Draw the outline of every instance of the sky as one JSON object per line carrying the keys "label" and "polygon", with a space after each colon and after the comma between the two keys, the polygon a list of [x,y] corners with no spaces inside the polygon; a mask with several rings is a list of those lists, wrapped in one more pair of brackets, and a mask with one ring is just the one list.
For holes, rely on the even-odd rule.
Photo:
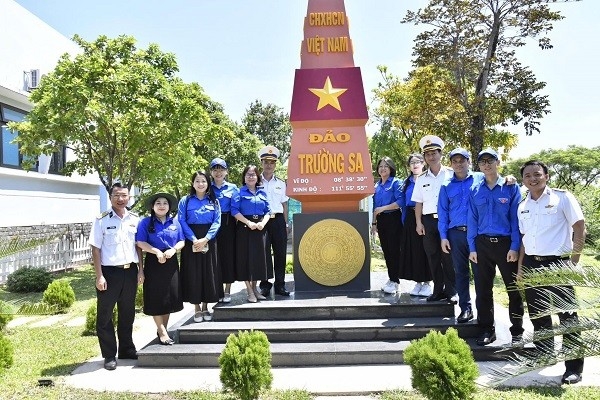
{"label": "sky", "polygon": [[[235,121],[240,121],[250,103],[257,99],[265,103],[273,103],[289,113],[293,86],[294,70],[300,67],[300,47],[303,36],[303,19],[306,14],[307,0],[172,0],[168,2],[153,0],[111,0],[93,1],[71,0],[15,0],[21,5],[68,38],[76,34],[91,42],[101,34],[113,37],[123,34],[134,36],[141,48],[156,42],[162,51],[175,53],[180,69],[179,75],[185,82],[198,82],[212,99],[222,103],[227,114]],[[521,62],[530,67],[539,79],[548,83],[543,92],[549,96],[551,113],[542,120],[541,133],[527,137],[520,126],[509,126],[510,131],[519,134],[519,144],[511,153],[511,158],[525,157],[546,148],[564,148],[571,144],[589,147],[600,146],[600,80],[597,75],[600,58],[600,46],[595,29],[600,11],[600,0],[585,0],[578,2],[551,4],[552,8],[567,18],[556,23],[550,35],[554,49],[542,50],[533,42],[518,52]],[[372,91],[381,80],[377,65],[386,65],[392,74],[405,78],[411,69],[412,45],[419,28],[400,22],[407,11],[425,7],[427,0],[345,0],[346,12],[350,22],[350,36],[353,41],[355,65],[361,68],[368,105],[372,106]],[[367,132],[374,132],[377,127],[369,123]]]}

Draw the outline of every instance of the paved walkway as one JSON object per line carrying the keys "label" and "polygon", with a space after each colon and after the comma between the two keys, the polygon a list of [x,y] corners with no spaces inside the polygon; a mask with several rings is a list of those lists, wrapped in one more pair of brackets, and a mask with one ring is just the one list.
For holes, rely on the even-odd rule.
{"label": "paved walkway", "polygon": [[[273,368],[273,389],[304,389],[318,396],[319,400],[343,397],[347,400],[354,399],[372,399],[371,394],[394,389],[411,390],[410,375],[410,367],[403,365],[365,365],[359,366],[314,367],[294,368]],[[102,391],[124,391],[146,393],[155,393],[180,390],[204,390],[219,391],[221,387],[218,368],[146,368],[136,367],[136,360],[119,360],[116,371],[108,371],[103,368],[103,360],[99,355],[84,363],[65,379],[66,384],[74,387]],[[525,387],[534,385],[545,386],[560,385],[560,379],[564,370],[563,363],[534,371],[511,379],[505,383],[510,386]],[[155,339],[156,328],[151,317],[137,314],[134,328],[134,343],[140,349]],[[39,326],[53,324],[84,325],[84,319],[21,317],[10,322],[12,326],[27,324]],[[584,378],[579,386],[600,386],[600,357],[586,359]],[[496,315],[498,343],[509,341],[507,309],[498,308]],[[478,362],[480,373],[479,383],[484,384],[489,381],[490,368],[507,365],[506,363]],[[181,312],[173,314],[170,325],[191,318],[193,311],[193,306],[187,303]],[[240,291],[245,287],[239,282],[232,287],[232,293]],[[402,290],[410,290],[410,284],[403,281]],[[386,280],[377,275],[372,280]],[[525,328],[531,330],[531,324],[527,323]],[[294,279],[289,275],[288,280]]]}

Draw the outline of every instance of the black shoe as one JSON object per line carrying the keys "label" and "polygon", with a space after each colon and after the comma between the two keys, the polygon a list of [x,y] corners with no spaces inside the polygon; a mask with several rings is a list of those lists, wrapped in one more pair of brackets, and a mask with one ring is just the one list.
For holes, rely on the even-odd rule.
{"label": "black shoe", "polygon": [[495,332],[484,332],[477,340],[477,344],[481,346],[484,346],[490,344],[496,340],[496,337]]}
{"label": "black shoe", "polygon": [[517,334],[519,335],[512,335],[511,344],[514,345],[519,344],[521,343],[523,339],[523,335],[521,334]]}
{"label": "black shoe", "polygon": [[260,294],[265,297],[269,297],[270,295],[270,293],[271,289],[263,288],[264,289],[260,289]]}
{"label": "black shoe", "polygon": [[561,381],[564,384],[574,384],[580,382],[582,379],[582,374],[580,373],[570,371],[566,371],[563,375]]}
{"label": "black shoe", "polygon": [[439,293],[437,294],[435,293],[427,297],[426,301],[429,302],[438,301],[442,301],[447,300],[447,296],[443,293]]}
{"label": "black shoe", "polygon": [[290,296],[290,292],[285,289],[285,287],[277,287],[279,288],[275,288],[274,293],[275,291],[275,294],[283,296]]}
{"label": "black shoe", "polygon": [[473,319],[473,314],[471,309],[468,309],[464,311],[457,317],[457,322],[460,323],[465,323]]}
{"label": "black shoe", "polygon": [[[157,332],[158,339],[160,344],[168,346],[168,345],[172,345],[174,344],[174,340],[172,338],[168,337],[164,340],[161,339],[158,333]],[[137,355],[136,356],[137,358]]]}
{"label": "black shoe", "polygon": [[109,357],[104,359],[104,368],[107,370],[115,370],[117,366],[117,362],[115,358],[116,357]]}
{"label": "black shoe", "polygon": [[138,356],[136,352],[129,352],[131,353],[119,354],[118,357],[120,359],[126,359],[137,360],[138,358]]}

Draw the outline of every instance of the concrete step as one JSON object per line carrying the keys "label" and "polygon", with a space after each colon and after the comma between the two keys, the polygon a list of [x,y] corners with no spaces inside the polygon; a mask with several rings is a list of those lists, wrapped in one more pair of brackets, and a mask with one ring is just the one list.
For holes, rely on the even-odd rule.
{"label": "concrete step", "polygon": [[[403,353],[410,342],[404,340],[396,341],[312,342],[280,343],[271,343],[272,367],[336,366],[349,365],[378,365],[403,364]],[[186,344],[176,344],[172,346],[164,346],[154,342],[138,352],[138,367],[219,367],[218,359],[225,345],[224,343]],[[476,361],[503,361],[502,347],[492,346],[477,346],[474,339],[467,339]]]}
{"label": "concrete step", "polygon": [[342,320],[271,321],[234,321],[191,323],[178,327],[178,342],[183,344],[198,343],[224,343],[230,334],[234,334],[241,330],[260,330],[264,332],[271,343],[286,342],[321,342],[354,341],[409,340],[422,337],[433,329],[444,332],[448,327],[453,326],[458,330],[460,336],[465,338],[478,336],[481,330],[474,321],[464,324],[456,324],[453,318],[431,317],[420,317],[416,318],[381,318]]}
{"label": "concrete step", "polygon": [[271,299],[254,303],[247,303],[244,296],[238,296],[229,304],[218,303],[214,308],[213,321],[242,321],[319,320],[386,318],[433,317],[454,317],[455,309],[453,304],[446,302],[427,302],[424,298],[414,297],[404,294],[397,296],[384,296],[376,290],[373,294],[369,293],[354,297],[348,296],[331,296],[315,294],[295,294],[288,298],[277,297],[276,301]]}

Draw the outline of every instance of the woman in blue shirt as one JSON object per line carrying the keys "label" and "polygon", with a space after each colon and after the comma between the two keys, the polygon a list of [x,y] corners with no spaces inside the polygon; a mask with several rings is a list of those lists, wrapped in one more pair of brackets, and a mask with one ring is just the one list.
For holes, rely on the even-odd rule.
{"label": "woman in blue shirt", "polygon": [[261,176],[259,169],[253,165],[249,165],[244,169],[242,177],[243,185],[231,204],[231,214],[237,219],[236,240],[236,279],[245,281],[248,295],[247,300],[252,303],[266,299],[256,288],[257,281],[270,279],[267,257],[271,257],[270,251],[267,246],[267,231],[265,227],[270,218],[271,210],[269,206],[266,193],[260,188]]}
{"label": "woman in blue shirt", "polygon": [[411,290],[410,295],[414,296],[429,297],[432,293],[432,289],[429,283],[432,279],[431,273],[423,245],[423,237],[416,233],[415,203],[411,200],[414,187],[418,176],[422,174],[425,166],[425,161],[423,155],[418,153],[414,153],[408,156],[407,165],[410,171],[401,188],[402,192],[401,203],[402,211],[403,233],[401,243],[401,253],[400,272],[399,277],[402,279],[416,281],[415,287]]}
{"label": "woman in blue shirt", "polygon": [[373,212],[372,233],[378,233],[381,246],[387,267],[389,280],[381,289],[384,293],[394,294],[398,291],[399,279],[400,245],[402,230],[401,213],[400,209],[401,203],[401,183],[399,179],[395,177],[396,171],[394,162],[388,157],[382,157],[377,164],[377,172],[381,179],[375,185],[375,192],[373,196]]}
{"label": "woman in blue shirt", "polygon": [[222,276],[222,280],[224,284],[224,296],[219,300],[225,303],[229,303],[231,299],[230,291],[232,283],[236,280],[235,271],[235,220],[231,214],[231,204],[232,200],[239,191],[236,185],[225,180],[228,172],[228,168],[226,162],[220,158],[215,158],[210,162],[211,175],[213,179],[211,188],[220,204],[221,214],[221,226],[217,234],[217,241],[218,255],[217,260]]}
{"label": "woman in blue shirt", "polygon": [[143,284],[144,314],[152,316],[157,327],[157,334],[162,345],[171,345],[175,342],[170,338],[167,331],[168,321],[171,313],[183,310],[179,277],[179,265],[176,252],[184,247],[184,236],[179,222],[169,214],[176,209],[177,199],[169,193],[156,193],[147,200],[146,206],[150,211],[151,215],[140,222],[136,233],[136,245],[146,252],[144,266],[145,279]]}
{"label": "woman in blue shirt", "polygon": [[213,317],[208,310],[207,303],[216,303],[223,295],[221,272],[218,266],[217,255],[216,236],[221,224],[221,213],[219,205],[211,189],[209,175],[203,171],[197,171],[192,176],[192,183],[189,194],[180,200],[178,210],[178,218],[185,236],[185,245],[182,251],[181,268],[182,294],[183,301],[195,304],[194,322],[211,321]]}

